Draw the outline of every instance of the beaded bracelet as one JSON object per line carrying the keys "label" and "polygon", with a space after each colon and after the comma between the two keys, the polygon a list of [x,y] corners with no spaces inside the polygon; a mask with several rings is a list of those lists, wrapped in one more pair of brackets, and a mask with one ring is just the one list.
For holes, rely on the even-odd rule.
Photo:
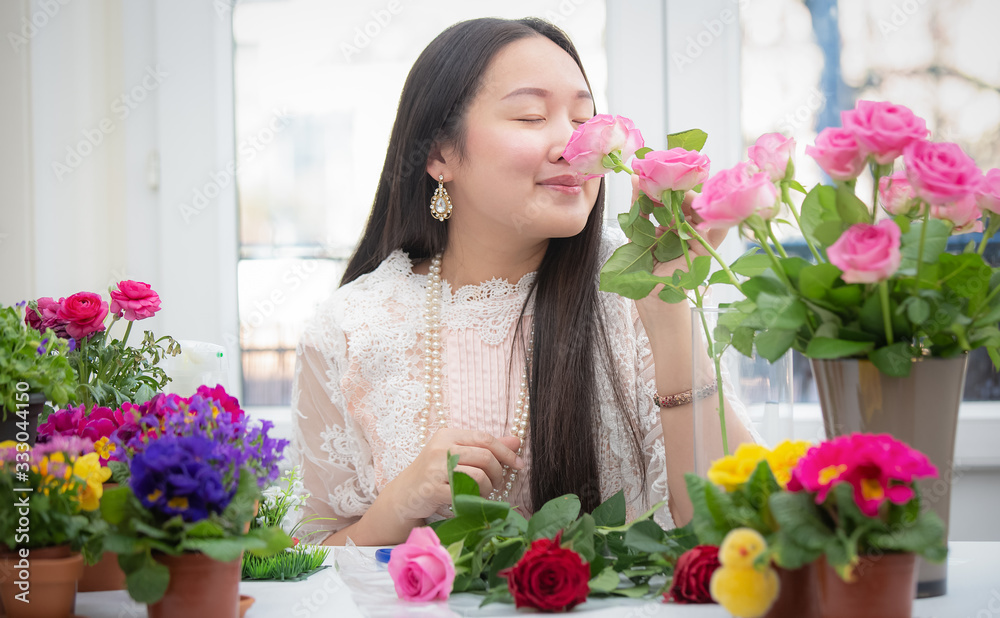
{"label": "beaded bracelet", "polygon": [[692,403],[695,399],[699,400],[710,396],[717,393],[717,386],[716,382],[712,382],[696,389],[695,391],[690,390],[660,398],[658,394],[654,394],[654,403],[661,408],[670,408]]}

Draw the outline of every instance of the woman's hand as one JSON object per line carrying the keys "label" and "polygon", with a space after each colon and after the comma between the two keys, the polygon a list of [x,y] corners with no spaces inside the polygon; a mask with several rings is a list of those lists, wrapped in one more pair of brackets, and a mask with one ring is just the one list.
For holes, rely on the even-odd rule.
{"label": "woman's hand", "polygon": [[403,520],[421,520],[433,514],[442,506],[451,504],[451,490],[448,479],[447,460],[448,453],[460,456],[455,470],[471,476],[479,486],[481,496],[486,497],[496,488],[500,488],[504,483],[503,464],[519,471],[524,468],[524,460],[516,454],[521,440],[513,436],[497,438],[485,432],[444,428],[434,433],[414,461],[386,486],[379,498],[393,502],[395,510]]}

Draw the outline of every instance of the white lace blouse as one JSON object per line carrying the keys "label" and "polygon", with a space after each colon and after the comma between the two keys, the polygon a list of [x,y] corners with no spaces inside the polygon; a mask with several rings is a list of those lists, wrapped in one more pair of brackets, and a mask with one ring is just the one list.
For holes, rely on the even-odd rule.
{"label": "white lace blouse", "polygon": [[[413,273],[411,260],[399,249],[386,258],[377,269],[341,287],[319,306],[298,345],[292,397],[293,435],[291,450],[293,464],[301,466],[307,498],[302,517],[334,517],[302,525],[301,532],[336,531],[359,520],[382,489],[417,457],[418,420],[424,399],[423,346],[423,306],[427,276]],[[515,360],[512,377],[507,374],[517,318],[535,274],[529,273],[516,283],[498,279],[453,290],[443,280],[442,345],[445,367],[442,394],[451,427],[481,430],[496,436],[509,435],[524,360]],[[599,465],[602,500],[623,488],[630,521],[667,496],[665,454],[658,408],[652,403],[655,390],[653,358],[633,301],[615,295],[600,293],[608,309],[610,340],[627,392],[634,393],[642,436],[643,460],[635,462],[626,424],[614,405],[610,376],[600,376]],[[526,516],[533,512],[528,484],[532,460],[527,440],[522,454],[528,465],[517,477],[508,501]],[[666,505],[654,517],[664,527],[674,527]],[[606,235],[604,245],[606,256],[619,244]],[[525,310],[523,332],[530,332],[531,305]],[[646,469],[647,485],[641,483],[640,465]],[[433,520],[449,515],[447,509],[441,509]]]}

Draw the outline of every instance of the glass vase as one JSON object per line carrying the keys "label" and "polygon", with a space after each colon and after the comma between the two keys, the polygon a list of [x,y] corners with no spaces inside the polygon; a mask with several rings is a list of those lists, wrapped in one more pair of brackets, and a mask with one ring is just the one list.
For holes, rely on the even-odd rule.
{"label": "glass vase", "polygon": [[693,405],[694,443],[694,473],[704,477],[713,461],[735,452],[740,443],[753,442],[772,448],[783,440],[792,439],[794,430],[793,408],[792,351],[788,351],[773,363],[760,356],[753,345],[751,356],[746,356],[729,343],[724,343],[724,323],[720,328],[720,317],[734,308],[696,308],[692,309],[692,370],[695,388],[717,382],[717,392],[700,398],[696,396]]}

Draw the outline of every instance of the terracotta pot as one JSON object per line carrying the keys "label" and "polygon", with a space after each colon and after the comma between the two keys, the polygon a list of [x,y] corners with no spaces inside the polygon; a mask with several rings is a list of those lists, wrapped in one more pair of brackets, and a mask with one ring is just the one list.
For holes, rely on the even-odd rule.
{"label": "terracotta pot", "polygon": [[214,618],[240,618],[240,600],[239,589],[241,559],[224,563],[214,560],[203,554],[193,553],[178,556],[156,555],[154,559],[168,567],[170,574],[168,588],[162,599],[154,604],[148,605],[148,618],[191,618],[195,616],[210,616]]}
{"label": "terracotta pot", "polygon": [[78,592],[86,592],[116,590],[126,589],[126,575],[119,566],[117,554],[110,552],[104,552],[100,560],[95,565],[86,565],[82,576],[78,584]]}
{"label": "terracotta pot", "polygon": [[818,581],[816,575],[817,563],[811,563],[798,569],[790,570],[775,566],[773,567],[777,573],[780,581],[780,590],[779,595],[770,609],[763,618],[820,618]]}
{"label": "terracotta pot", "polygon": [[[0,556],[0,593],[7,618],[67,618],[73,615],[75,607],[76,585],[83,571],[83,558],[81,554],[71,552],[67,546],[58,548],[31,549],[26,558],[21,558],[19,553],[6,553]],[[24,592],[17,585],[24,571],[26,574],[28,604],[16,596]]]}
{"label": "terracotta pot", "polygon": [[[6,419],[0,421],[0,442],[9,440],[25,442],[32,446],[36,444],[37,431],[39,416],[43,410],[46,399],[42,393],[31,393],[28,398],[27,406],[19,409],[26,413],[26,419],[17,415],[18,408],[11,410],[6,410]],[[26,430],[19,427],[17,423],[27,421]],[[0,419],[4,418],[4,410],[0,408]]]}
{"label": "terracotta pot", "polygon": [[822,618],[911,618],[917,574],[915,553],[885,554],[880,556],[862,557],[856,569],[856,582],[845,583],[823,558],[817,567],[820,593],[820,614]]}
{"label": "terracotta pot", "polygon": [[240,595],[239,602],[239,612],[240,618],[244,618],[245,614],[254,603],[256,598],[246,595]]}
{"label": "terracotta pot", "polygon": [[[959,406],[964,392],[968,353],[952,358],[923,358],[912,361],[910,375],[904,379],[885,376],[869,360],[847,359],[823,360],[810,359],[816,381],[827,437],[831,438],[856,432],[873,433],[888,433],[927,455],[940,472],[940,478],[917,480],[924,505],[932,509],[945,523],[945,539],[948,534],[955,441]],[[947,590],[947,563],[934,564],[918,559],[919,579],[917,593],[919,597],[943,596]]]}

